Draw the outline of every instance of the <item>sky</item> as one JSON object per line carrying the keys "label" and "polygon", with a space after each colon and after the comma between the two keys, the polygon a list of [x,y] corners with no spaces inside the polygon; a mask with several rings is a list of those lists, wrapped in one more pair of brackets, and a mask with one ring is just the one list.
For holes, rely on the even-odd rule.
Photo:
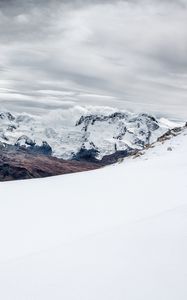
{"label": "sky", "polygon": [[102,110],[106,106],[135,111],[144,111],[183,119],[187,119],[187,0],[181,0],[110,0],[50,0],[0,0],[0,110],[23,111],[42,113],[59,109],[68,110],[78,106],[102,106]]}

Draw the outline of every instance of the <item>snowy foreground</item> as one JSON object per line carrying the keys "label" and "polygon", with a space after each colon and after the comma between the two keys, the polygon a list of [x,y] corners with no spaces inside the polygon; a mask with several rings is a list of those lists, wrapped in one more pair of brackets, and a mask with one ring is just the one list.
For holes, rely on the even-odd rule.
{"label": "snowy foreground", "polygon": [[[130,158],[119,164],[94,171],[39,180],[5,183],[0,183],[0,299],[7,300],[129,300],[187,300],[187,143],[187,131],[179,136],[165,143],[147,151],[145,155],[136,159]],[[173,151],[167,151],[171,144]]]}

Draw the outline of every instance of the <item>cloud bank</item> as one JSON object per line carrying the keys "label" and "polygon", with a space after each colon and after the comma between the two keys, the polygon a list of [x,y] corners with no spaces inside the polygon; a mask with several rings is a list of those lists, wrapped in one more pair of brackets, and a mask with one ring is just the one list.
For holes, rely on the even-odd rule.
{"label": "cloud bank", "polygon": [[187,117],[187,16],[187,2],[180,0],[162,0],[103,1],[76,0],[62,1],[58,0],[46,1],[0,0],[0,107],[14,110],[31,111],[39,113],[46,110],[69,109],[77,105],[93,105],[112,106],[122,109],[143,110],[183,118]]}

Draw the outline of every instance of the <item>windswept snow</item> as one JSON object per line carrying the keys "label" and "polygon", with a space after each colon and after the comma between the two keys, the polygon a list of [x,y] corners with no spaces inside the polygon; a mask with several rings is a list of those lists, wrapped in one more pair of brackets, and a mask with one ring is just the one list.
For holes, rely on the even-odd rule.
{"label": "windswept snow", "polygon": [[[187,300],[187,189],[187,130],[184,133],[154,148],[148,150],[142,157],[135,159],[129,158],[122,163],[94,171],[44,179],[5,183],[0,183],[0,239],[1,243],[0,252],[0,299],[7,300],[118,300]],[[168,147],[172,147],[172,151],[168,151]]]}

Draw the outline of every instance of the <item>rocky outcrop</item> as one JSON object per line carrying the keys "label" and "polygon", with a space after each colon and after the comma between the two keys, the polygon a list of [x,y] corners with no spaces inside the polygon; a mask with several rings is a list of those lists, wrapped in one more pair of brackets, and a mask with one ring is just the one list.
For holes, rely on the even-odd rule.
{"label": "rocky outcrop", "polygon": [[116,151],[115,153],[108,155],[104,156],[101,161],[101,164],[104,165],[108,165],[113,164],[117,162],[119,162],[125,158],[133,155],[138,152],[136,151],[138,150],[128,149],[130,150],[126,150]]}
{"label": "rocky outcrop", "polygon": [[0,144],[0,181],[18,180],[23,179],[39,178],[51,176],[91,170],[97,169],[117,162],[121,159],[128,156],[133,154],[134,152],[121,151],[117,151],[113,154],[104,156],[101,161],[96,158],[97,153],[93,151],[89,151],[85,149],[81,149],[77,155],[71,160],[66,160],[60,159],[41,153],[30,152],[28,148],[24,148],[12,145]]}
{"label": "rocky outcrop", "polygon": [[37,145],[35,141],[34,141],[28,137],[24,135],[19,138],[18,139],[14,146],[24,150],[25,149],[27,149],[27,152],[31,153],[36,154],[52,155],[52,149],[50,145],[45,141],[42,141],[42,145]]}
{"label": "rocky outcrop", "polygon": [[111,154],[103,156],[101,160],[100,161],[97,157],[98,155],[98,151],[94,149],[90,149],[88,150],[84,148],[81,148],[80,151],[73,156],[72,160],[80,161],[84,161],[88,162],[95,163],[101,166],[104,166],[116,163],[117,162],[121,159],[123,159],[136,153],[137,153],[137,150],[131,149],[130,148],[125,150],[117,151]]}
{"label": "rocky outcrop", "polygon": [[67,161],[50,156],[39,153],[30,152],[28,149],[19,148],[14,146],[0,144],[0,181],[16,180],[25,179],[38,178],[71,173],[92,170],[101,167],[101,165],[88,162],[72,161]]}
{"label": "rocky outcrop", "polygon": [[15,117],[9,112],[1,112],[0,115],[0,119],[3,120],[14,121],[15,119]]}
{"label": "rocky outcrop", "polygon": [[178,135],[186,128],[187,128],[187,124],[184,125],[186,126],[181,127],[177,127],[169,130],[164,134],[157,139],[157,142],[163,142],[172,138],[173,137],[177,136]]}
{"label": "rocky outcrop", "polygon": [[146,145],[150,144],[154,141],[156,141],[157,137],[163,134],[167,129],[161,126],[156,118],[148,114],[143,113],[138,115],[127,113],[117,112],[106,116],[104,115],[91,115],[83,116],[76,122],[76,127],[80,128],[82,135],[82,147],[88,150],[94,148],[90,145],[95,145],[95,149],[99,151],[99,157],[101,160],[104,156],[112,154],[117,151],[129,151],[129,149],[139,150],[144,148]]}
{"label": "rocky outcrop", "polygon": [[73,155],[72,160],[81,161],[85,161],[97,163],[100,161],[97,158],[98,152],[99,151],[93,148],[91,149],[87,149],[83,147],[77,152],[77,153]]}

